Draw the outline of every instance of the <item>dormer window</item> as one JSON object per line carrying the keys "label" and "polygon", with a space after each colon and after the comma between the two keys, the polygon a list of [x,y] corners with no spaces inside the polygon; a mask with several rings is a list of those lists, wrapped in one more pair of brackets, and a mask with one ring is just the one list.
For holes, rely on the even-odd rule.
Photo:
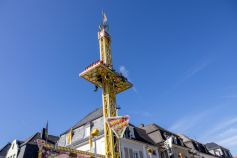
{"label": "dormer window", "polygon": [[175,137],[173,137],[173,140],[174,144],[179,144],[177,142],[177,138]]}
{"label": "dormer window", "polygon": [[126,138],[130,139],[135,138],[134,132],[134,128],[130,126],[126,129],[124,136],[125,135]]}
{"label": "dormer window", "polygon": [[163,133],[165,134],[163,134],[166,140],[169,136],[166,132]]}
{"label": "dormer window", "polygon": [[90,136],[90,126],[86,126],[88,127],[85,127],[84,138],[86,138]]}
{"label": "dormer window", "polygon": [[125,135],[125,138],[129,138],[130,136],[130,132],[129,128],[127,128],[124,135]]}
{"label": "dormer window", "polygon": [[134,128],[133,127],[129,127],[129,132],[130,130],[129,135],[129,137],[130,139],[135,138],[134,132]]}
{"label": "dormer window", "polygon": [[183,140],[180,138],[179,137],[179,141],[182,147],[183,146],[184,146]]}

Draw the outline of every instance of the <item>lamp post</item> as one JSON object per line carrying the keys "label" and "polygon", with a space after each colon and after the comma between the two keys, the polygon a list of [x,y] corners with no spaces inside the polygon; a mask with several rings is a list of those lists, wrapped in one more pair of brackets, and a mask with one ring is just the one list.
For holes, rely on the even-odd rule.
{"label": "lamp post", "polygon": [[153,149],[152,149],[148,147],[147,150],[147,152],[150,158],[152,158]]}
{"label": "lamp post", "polygon": [[97,153],[96,148],[96,139],[95,140],[94,137],[95,139],[99,134],[99,130],[97,129],[93,129],[91,133],[91,137],[90,135],[91,139],[91,141],[90,139],[91,142],[94,138],[94,148],[94,152],[95,158],[96,158]]}
{"label": "lamp post", "polygon": [[179,153],[178,156],[179,158],[183,158],[183,154],[181,153]]}

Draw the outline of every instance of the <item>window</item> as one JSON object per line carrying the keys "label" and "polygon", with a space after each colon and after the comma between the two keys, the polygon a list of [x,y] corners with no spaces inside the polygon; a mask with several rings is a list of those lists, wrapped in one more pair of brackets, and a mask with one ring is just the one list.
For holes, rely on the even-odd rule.
{"label": "window", "polygon": [[133,158],[133,150],[129,148],[129,157],[132,158]]}
{"label": "window", "polygon": [[228,150],[224,150],[222,149],[223,152],[225,157],[232,157],[229,151]]}
{"label": "window", "polygon": [[169,135],[165,132],[164,131],[163,135],[165,139],[168,139]]}
{"label": "window", "polygon": [[125,147],[124,149],[125,157],[126,158],[130,157],[129,156],[128,148]]}
{"label": "window", "polygon": [[133,154],[133,158],[139,158],[138,153],[139,152],[134,152]]}
{"label": "window", "polygon": [[134,128],[132,127],[130,127],[128,128],[130,132],[129,133],[129,137],[130,139],[135,138],[134,132]]}
{"label": "window", "polygon": [[214,150],[209,150],[210,153],[214,155],[215,155],[215,154]]}
{"label": "window", "polygon": [[168,158],[169,157],[167,152],[165,151],[161,153],[161,157],[164,158]]}
{"label": "window", "polygon": [[183,145],[184,147],[183,139],[180,138],[178,139],[182,147]]}
{"label": "window", "polygon": [[215,152],[215,155],[220,156],[222,155],[220,151],[218,150],[213,151]]}
{"label": "window", "polygon": [[140,158],[143,158],[143,152],[141,151],[139,151],[139,154]]}
{"label": "window", "polygon": [[174,144],[179,144],[177,142],[177,138],[175,137],[173,137],[173,140]]}
{"label": "window", "polygon": [[232,157],[231,153],[228,151],[227,150],[228,157]]}
{"label": "window", "polygon": [[84,136],[85,138],[90,136],[90,127],[89,126],[85,128],[85,132]]}

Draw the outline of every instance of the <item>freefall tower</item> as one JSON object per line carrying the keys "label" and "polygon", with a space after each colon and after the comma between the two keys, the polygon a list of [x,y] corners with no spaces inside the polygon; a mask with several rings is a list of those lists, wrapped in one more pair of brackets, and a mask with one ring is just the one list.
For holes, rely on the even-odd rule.
{"label": "freefall tower", "polygon": [[106,158],[120,158],[119,145],[119,140],[111,130],[106,122],[107,118],[111,117],[115,117],[118,115],[118,111],[116,101],[116,95],[132,87],[132,85],[122,74],[117,72],[113,69],[111,49],[111,36],[108,32],[107,16],[103,13],[103,19],[101,24],[99,27],[98,37],[100,50],[100,60],[92,64],[85,69],[79,76],[94,84],[98,88],[102,88],[103,115],[104,119],[104,126],[105,148],[105,152]]}

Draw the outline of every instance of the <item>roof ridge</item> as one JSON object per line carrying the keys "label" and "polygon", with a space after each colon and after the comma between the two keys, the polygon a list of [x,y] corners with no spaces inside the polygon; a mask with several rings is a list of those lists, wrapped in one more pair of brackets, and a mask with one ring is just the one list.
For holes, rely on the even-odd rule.
{"label": "roof ridge", "polygon": [[154,126],[160,130],[162,130],[171,134],[175,136],[179,136],[179,135],[175,133],[170,131],[171,130],[166,129],[155,123],[153,123],[146,125],[145,128],[149,126]]}
{"label": "roof ridge", "polygon": [[11,143],[9,142],[1,148],[0,149],[1,152],[7,145],[11,145]]}

